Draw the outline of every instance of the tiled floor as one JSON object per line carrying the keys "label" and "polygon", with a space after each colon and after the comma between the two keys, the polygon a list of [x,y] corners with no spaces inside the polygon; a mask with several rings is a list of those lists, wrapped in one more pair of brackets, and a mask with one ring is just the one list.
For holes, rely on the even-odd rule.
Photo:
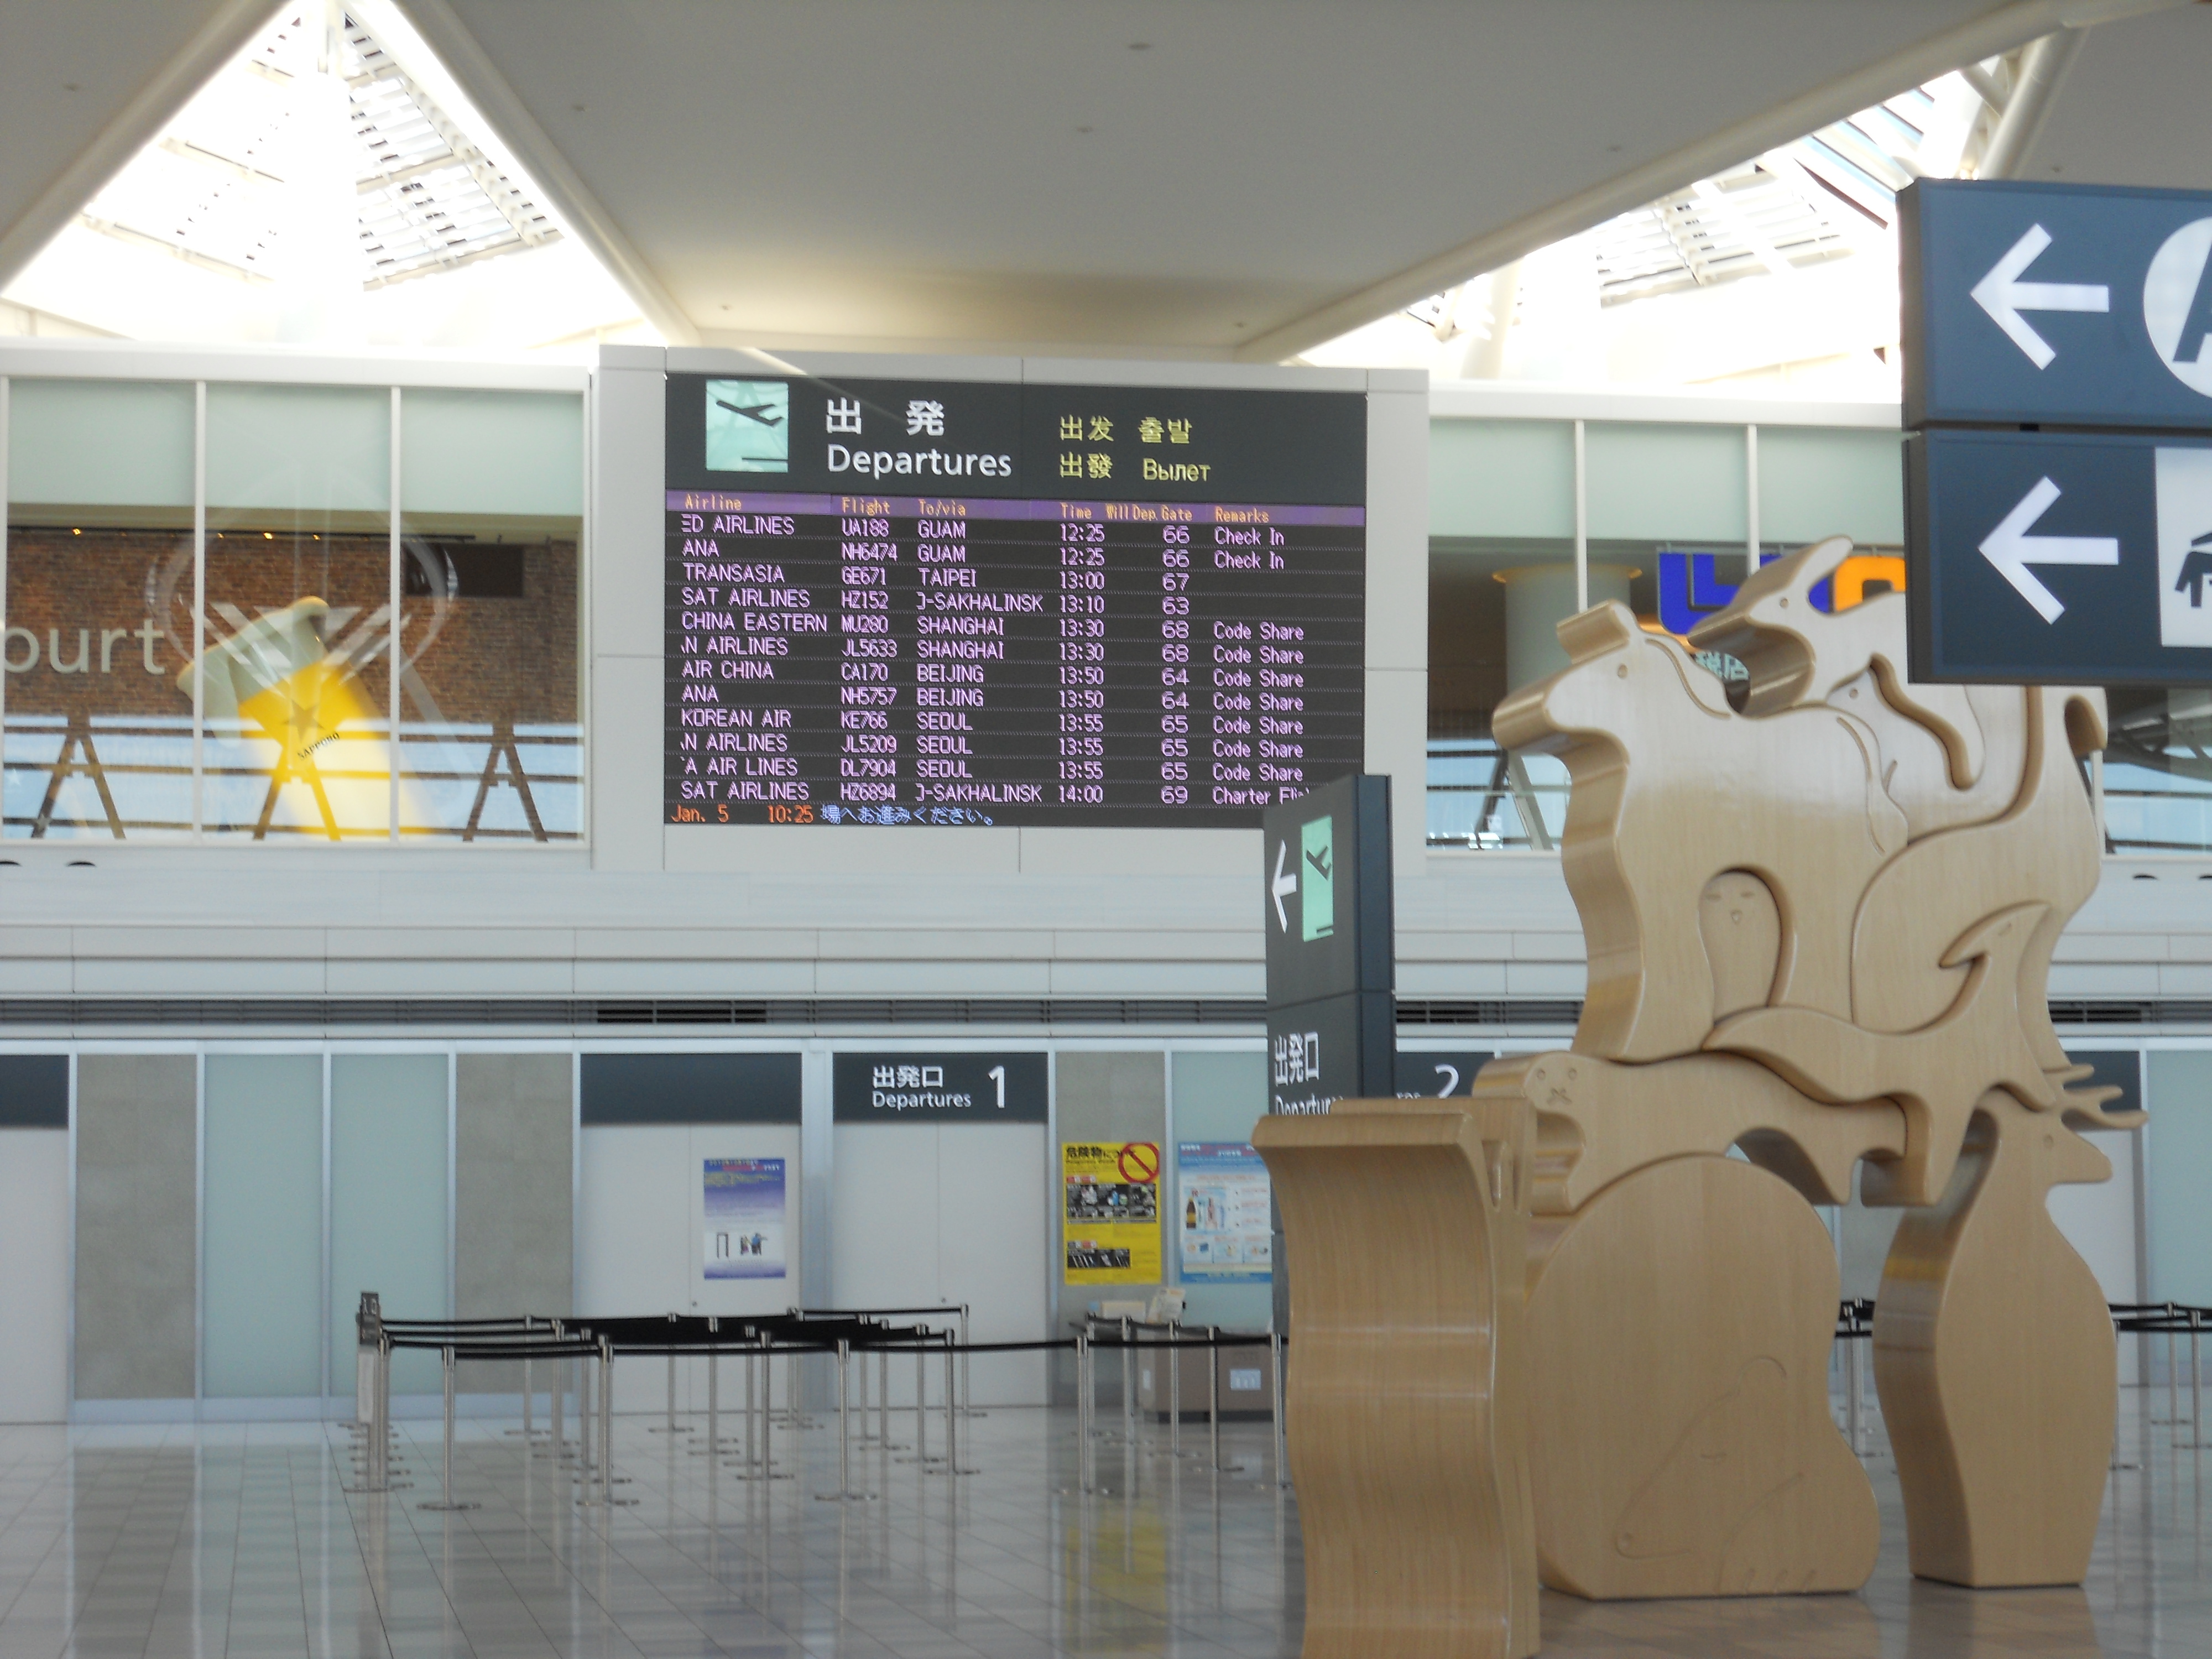
{"label": "tiled floor", "polygon": [[[690,1454],[700,1433],[666,1437],[637,1418],[617,1425],[617,1509],[578,1508],[568,1478],[495,1424],[463,1425],[457,1494],[482,1506],[452,1515],[424,1510],[439,1473],[434,1425],[403,1425],[404,1492],[356,1494],[347,1431],[307,1425],[155,1428],[0,1429],[0,1659],[136,1656],[941,1656],[1292,1655],[1299,1646],[1300,1541],[1295,1500],[1273,1487],[1266,1426],[1234,1425],[1224,1432],[1224,1475],[1207,1473],[1203,1431],[1186,1432],[1183,1460],[1161,1456],[1164,1430],[1143,1427],[1140,1447],[1100,1446],[1096,1496],[1076,1492],[1072,1414],[1002,1409],[968,1425],[975,1475],[933,1477],[871,1447],[854,1462],[854,1481],[879,1495],[864,1503],[818,1501],[836,1482],[834,1427],[777,1436],[793,1479],[750,1484]],[[2206,1501],[2212,1449],[2177,1451],[2131,1395],[2115,1475],[2089,1584],[2082,1590],[1970,1594],[1912,1581],[1905,1571],[1896,1480],[1885,1455],[1869,1460],[1884,1512],[1885,1547],[1876,1577],[1860,1595],[1720,1602],[1591,1604],[1547,1594],[1542,1607],[1546,1654],[1759,1657],[2212,1656]]]}

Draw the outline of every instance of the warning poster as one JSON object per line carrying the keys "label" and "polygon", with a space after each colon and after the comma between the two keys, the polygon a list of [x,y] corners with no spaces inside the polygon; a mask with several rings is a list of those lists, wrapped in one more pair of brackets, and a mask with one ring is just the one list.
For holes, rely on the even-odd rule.
{"label": "warning poster", "polygon": [[1158,1284],[1162,1278],[1162,1249],[1158,1200],[1161,1150],[1153,1143],[1064,1143],[1062,1149],[1064,1184],[1064,1282],[1073,1285]]}

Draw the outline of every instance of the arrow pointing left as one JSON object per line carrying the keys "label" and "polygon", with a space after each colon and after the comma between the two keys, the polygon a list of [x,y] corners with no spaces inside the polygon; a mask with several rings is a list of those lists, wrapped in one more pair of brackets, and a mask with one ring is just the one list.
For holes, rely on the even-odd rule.
{"label": "arrow pointing left", "polygon": [[1297,891],[1298,878],[1295,871],[1285,873],[1287,844],[1285,841],[1279,843],[1274,878],[1271,890],[1280,928],[1287,933],[1287,920],[1283,901],[1285,896]]}
{"label": "arrow pointing left", "polygon": [[2027,493],[1979,544],[1978,550],[2047,623],[2054,623],[2066,609],[2027,567],[2032,563],[2083,566],[2117,566],[2120,561],[2118,538],[2033,536],[2027,533],[2063,493],[2046,476]]}
{"label": "arrow pointing left", "polygon": [[2105,313],[2109,310],[2109,289],[2102,284],[2063,284],[2018,280],[2051,243],[2051,236],[2040,224],[2033,224],[1970,291],[1972,296],[2039,369],[2047,367],[2057,352],[2020,313],[2024,310]]}

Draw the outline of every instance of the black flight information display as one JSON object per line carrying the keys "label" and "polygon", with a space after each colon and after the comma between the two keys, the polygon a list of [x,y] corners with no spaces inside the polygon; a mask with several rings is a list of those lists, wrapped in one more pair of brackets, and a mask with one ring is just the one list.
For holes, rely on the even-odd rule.
{"label": "black flight information display", "polygon": [[806,379],[690,374],[666,381],[665,816],[671,824],[1258,826],[1261,809],[1363,766],[1366,413],[1360,393]]}

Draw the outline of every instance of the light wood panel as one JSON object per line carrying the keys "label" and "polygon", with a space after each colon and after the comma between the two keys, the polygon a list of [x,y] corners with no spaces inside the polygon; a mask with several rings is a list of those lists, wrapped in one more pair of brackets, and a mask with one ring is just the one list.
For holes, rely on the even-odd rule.
{"label": "light wood panel", "polygon": [[1718,1157],[1737,1145],[1753,1163],[1784,1179],[1811,1203],[1848,1203],[1854,1167],[1861,1158],[1895,1158],[1905,1149],[1905,1118],[1899,1106],[1882,1098],[1841,1108],[1815,1102],[1755,1061],[1727,1054],[1697,1054],[1638,1067],[1571,1052],[1504,1056],[1486,1064],[1472,1087],[1477,1100],[1525,1101],[1536,1115],[1537,1138],[1530,1209],[1538,1215],[1571,1215],[1607,1186],[1647,1164],[1692,1154]]}
{"label": "light wood panel", "polygon": [[1705,884],[1725,871],[1751,871],[1770,889],[1778,909],[1781,944],[1772,1000],[1849,1018],[1851,915],[1836,895],[1859,893],[1905,841],[1905,819],[1880,785],[1878,745],[1865,723],[1826,707],[1793,708],[1756,720],[1733,714],[1719,682],[1669,636],[1644,634],[1626,606],[1609,602],[1559,624],[1571,666],[1506,698],[1492,719],[1501,744],[1559,754],[1573,779],[1562,846],[1563,869],[1584,927],[1589,982],[1574,1046],[1578,1052],[1639,1062],[1695,1051],[1712,1023],[1712,979],[1698,921]]}
{"label": "light wood panel", "polygon": [[1937,1205],[1905,1214],[1884,1269],[1874,1325],[1875,1374],[1903,1486],[1911,1570],[1917,1575],[1975,1587],[2077,1584],[2084,1575],[2096,1531],[2114,1431],[2118,1375],[2112,1329],[2100,1285],[2050,1218],[2045,1199],[2054,1183],[2109,1179],[2110,1164],[2054,1113],[2034,1112],[1999,1090],[1978,1102],[1956,1170]]}
{"label": "light wood panel", "polygon": [[1759,717],[1802,703],[1820,702],[1871,667],[1894,688],[1889,700],[1942,741],[1954,785],[1964,790],[1981,775],[1985,763],[1984,737],[1973,711],[1960,685],[1911,684],[1906,678],[1905,596],[1900,591],[1878,594],[1842,610],[1815,609],[1812,592],[1855,552],[1848,537],[1832,537],[1763,566],[1741,586],[1729,606],[1697,623],[1687,636],[1693,649],[1727,652],[1744,662],[1752,679],[1745,712]]}
{"label": "light wood panel", "polygon": [[1853,947],[1853,1018],[1871,1031],[1901,1032],[1925,1027],[1959,1000],[1966,973],[1954,944],[1980,921],[2011,906],[2034,902],[2048,907],[2019,963],[2018,1012],[2043,1068],[2055,1070],[2068,1064],[2047,1016],[2047,985],[2051,953],[2062,929],[2096,887],[2101,866],[2092,803],[2076,763],[2077,755],[2102,746],[2106,725],[2103,692],[2095,689],[2039,688],[2025,694],[2026,768],[2015,801],[1998,818],[1918,840],[1869,884],[1859,902]]}
{"label": "light wood panel", "polygon": [[1538,1620],[1522,1345],[1530,1119],[1516,1102],[1338,1101],[1327,1116],[1263,1118],[1253,1132],[1282,1212],[1296,1348],[1288,1375],[1285,1428],[1305,1541],[1305,1659],[1518,1659],[1538,1650]]}
{"label": "light wood panel", "polygon": [[1953,1008],[1928,1027],[1901,1035],[1876,1033],[1816,1010],[1770,1007],[1729,1018],[1714,1029],[1708,1047],[1754,1056],[1816,1099],[1848,1103],[1887,1096],[1905,1110],[1908,1139],[1903,1157],[1881,1168],[1881,1195],[1889,1201],[1928,1204],[1946,1190],[1968,1119],[1978,1101],[1992,1085],[2007,1087],[2025,1101],[2048,1110],[2061,1102],[2028,1038],[2019,1005],[2021,963],[2050,907],[2034,902],[2005,911],[1976,926],[1942,961],[1967,963],[1970,970]]}
{"label": "light wood panel", "polygon": [[1838,1296],[1838,1268],[1828,1234],[1800,1196],[1773,1175],[1738,1161],[1693,1155],[1651,1164],[1607,1187],[1571,1218],[1539,1219],[1533,1231],[1528,1316],[1531,1449],[1540,1571],[1547,1585],[1593,1598],[1754,1595],[1856,1589],[1872,1571],[1880,1535],[1875,1502],[1866,1475],[1830,1418],[1826,1371]]}

